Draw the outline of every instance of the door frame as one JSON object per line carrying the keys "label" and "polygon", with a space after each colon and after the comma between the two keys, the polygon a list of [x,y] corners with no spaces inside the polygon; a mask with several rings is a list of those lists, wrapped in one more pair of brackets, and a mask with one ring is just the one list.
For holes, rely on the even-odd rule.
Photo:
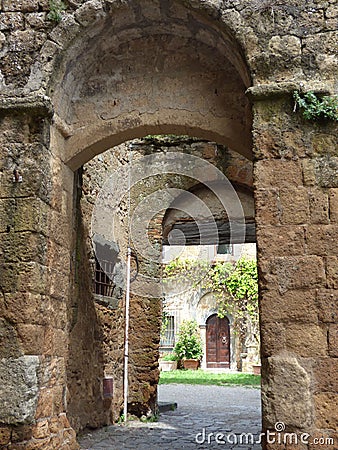
{"label": "door frame", "polygon": [[[230,369],[231,365],[231,342],[230,323],[230,319],[226,316],[223,318],[219,318],[216,313],[213,314],[209,315],[206,321],[206,349],[205,360],[206,368],[213,368],[222,369],[220,368]],[[228,359],[226,362],[218,361],[218,357],[216,356],[216,361],[213,363],[208,360],[208,351],[209,347],[208,338],[208,322],[212,317],[216,317],[216,327],[220,321],[225,320],[227,323],[228,332],[227,330],[228,342]],[[216,343],[216,355],[219,351],[218,343]],[[209,366],[209,364],[215,364],[215,366]],[[216,329],[216,334],[219,331]]]}

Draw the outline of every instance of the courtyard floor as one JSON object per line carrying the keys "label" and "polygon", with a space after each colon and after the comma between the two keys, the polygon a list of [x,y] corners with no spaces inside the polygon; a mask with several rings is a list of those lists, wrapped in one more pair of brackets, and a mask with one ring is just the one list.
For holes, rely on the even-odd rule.
{"label": "courtyard floor", "polygon": [[[88,433],[79,440],[82,450],[118,450],[122,449],[143,450],[150,450],[213,449],[217,448],[222,449],[261,450],[261,445],[257,443],[261,427],[260,390],[255,388],[228,386],[183,385],[170,384],[159,386],[159,402],[172,403],[176,402],[178,406],[176,410],[161,413],[158,421],[153,423],[136,421],[129,422],[127,426],[121,425],[114,425]],[[246,436],[240,437],[241,433],[245,432]]]}

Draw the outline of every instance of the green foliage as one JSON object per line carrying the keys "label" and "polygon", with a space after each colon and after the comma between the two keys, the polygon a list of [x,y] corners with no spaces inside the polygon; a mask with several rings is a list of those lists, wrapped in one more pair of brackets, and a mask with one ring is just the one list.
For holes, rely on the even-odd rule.
{"label": "green foliage", "polygon": [[177,343],[176,343],[174,351],[178,359],[195,359],[200,360],[203,354],[202,342],[200,336],[197,323],[195,320],[184,320],[181,324]]}
{"label": "green foliage", "polygon": [[121,414],[117,422],[118,424],[122,424],[125,420],[125,418],[124,414]]}
{"label": "green foliage", "polygon": [[166,305],[164,301],[163,300],[162,307],[163,305],[162,314],[162,318],[160,336],[163,337],[164,337],[166,332],[167,327],[169,318],[168,312],[166,310]]}
{"label": "green foliage", "polygon": [[177,361],[177,359],[178,359],[176,354],[174,353],[169,353],[165,355],[161,358],[164,361]]}
{"label": "green foliage", "polygon": [[160,384],[168,384],[172,383],[181,384],[208,385],[217,385],[221,386],[228,385],[238,385],[245,386],[260,387],[261,376],[257,375],[242,373],[211,373],[199,369],[197,370],[177,370],[165,372],[162,371],[160,375]]}
{"label": "green foliage", "polygon": [[231,314],[233,318],[233,328],[243,339],[249,330],[259,344],[259,321],[258,298],[258,281],[257,264],[255,260],[251,260],[244,258],[240,258],[237,262],[235,266],[229,262],[219,261],[212,265],[207,262],[191,260],[174,260],[167,265],[164,270],[164,277],[168,282],[173,279],[192,282],[194,287],[198,286],[203,289],[212,292],[217,296],[219,304],[218,315],[223,318],[226,314]]}
{"label": "green foliage", "polygon": [[49,4],[49,8],[50,10],[47,16],[48,20],[58,23],[62,20],[62,15],[65,10],[66,10],[66,5],[61,1],[63,0],[50,0]]}
{"label": "green foliage", "polygon": [[234,317],[234,329],[244,338],[247,332],[250,331],[259,344],[259,319],[258,296],[258,279],[257,264],[255,260],[251,260],[240,258],[233,269],[226,278],[220,278],[218,285],[218,291],[222,293],[220,300],[218,315],[223,318],[228,312]]}
{"label": "green foliage", "polygon": [[308,120],[318,120],[322,119],[329,120],[338,121],[338,96],[325,96],[319,97],[311,91],[303,94],[301,94],[295,90],[293,96],[295,100],[295,107],[297,106],[301,109],[303,117]]}
{"label": "green foliage", "polygon": [[193,287],[195,287],[200,283],[202,278],[206,275],[210,268],[210,264],[206,261],[202,261],[188,258],[184,259],[176,258],[168,263],[165,267],[163,273],[163,282],[170,282],[174,280],[180,282],[184,282],[188,280],[193,283]]}
{"label": "green foliage", "polygon": [[224,316],[226,312],[231,312],[235,317],[244,319],[248,313],[251,320],[258,324],[258,280],[257,265],[256,261],[241,258],[227,277],[219,277],[217,284],[218,291],[223,291],[222,299],[219,310],[219,316]]}
{"label": "green foliage", "polygon": [[156,414],[150,416],[149,417],[145,416],[142,416],[140,419],[141,422],[146,423],[153,423],[158,422],[159,418],[160,417]]}

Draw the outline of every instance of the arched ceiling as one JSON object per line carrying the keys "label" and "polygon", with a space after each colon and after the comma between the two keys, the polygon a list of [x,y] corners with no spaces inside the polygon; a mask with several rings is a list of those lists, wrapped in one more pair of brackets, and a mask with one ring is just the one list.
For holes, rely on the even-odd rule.
{"label": "arched ceiling", "polygon": [[131,1],[113,12],[108,10],[95,26],[89,26],[81,36],[72,43],[59,65],[59,69],[50,88],[57,118],[56,123],[62,124],[61,129],[66,129],[65,161],[75,169],[99,153],[125,140],[150,134],[187,134],[223,143],[247,157],[251,156],[251,107],[244,93],[250,85],[250,78],[240,48],[230,34],[215,21],[176,2]]}

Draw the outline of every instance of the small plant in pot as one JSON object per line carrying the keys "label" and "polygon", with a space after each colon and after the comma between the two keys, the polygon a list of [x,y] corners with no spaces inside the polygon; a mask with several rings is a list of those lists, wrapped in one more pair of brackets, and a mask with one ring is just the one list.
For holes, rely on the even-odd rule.
{"label": "small plant in pot", "polygon": [[174,353],[167,353],[161,357],[159,363],[159,367],[161,371],[167,371],[176,370],[177,368],[177,355]]}
{"label": "small plant in pot", "polygon": [[197,369],[200,361],[202,357],[203,353],[202,343],[197,323],[195,320],[184,320],[181,324],[177,342],[174,351],[177,356],[177,358],[183,362],[183,367],[186,369]]}

